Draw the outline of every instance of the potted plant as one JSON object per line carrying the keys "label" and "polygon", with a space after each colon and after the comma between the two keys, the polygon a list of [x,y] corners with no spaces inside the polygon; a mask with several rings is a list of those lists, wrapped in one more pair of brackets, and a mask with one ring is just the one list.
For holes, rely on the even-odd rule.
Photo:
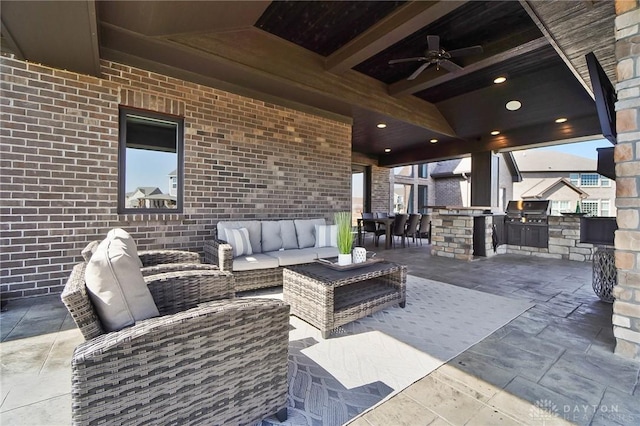
{"label": "potted plant", "polygon": [[337,227],[337,244],[339,253],[338,258],[338,265],[347,265],[351,263],[351,254],[353,242],[351,216],[351,212],[337,212],[335,215],[335,224]]}

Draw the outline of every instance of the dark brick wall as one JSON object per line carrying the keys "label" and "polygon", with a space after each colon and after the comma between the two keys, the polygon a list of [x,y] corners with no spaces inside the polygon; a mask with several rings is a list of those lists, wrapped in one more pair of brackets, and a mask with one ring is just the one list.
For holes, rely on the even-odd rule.
{"label": "dark brick wall", "polygon": [[[0,62],[2,96],[0,201],[1,205],[1,294],[3,299],[25,297],[60,292],[73,265],[81,260],[80,251],[90,241],[102,238],[112,227],[121,227],[132,233],[141,249],[176,248],[200,251],[219,219],[233,218],[332,217],[335,211],[350,210],[350,191],[351,125],[111,62],[102,61],[103,78],[86,76],[3,57]],[[183,214],[117,215],[118,105],[122,105],[181,115],[185,117],[185,189]]]}
{"label": "dark brick wall", "polygon": [[464,179],[457,177],[449,177],[447,178],[442,178],[434,179],[435,205],[440,206],[463,206],[463,195],[461,192],[461,188],[460,184]]}

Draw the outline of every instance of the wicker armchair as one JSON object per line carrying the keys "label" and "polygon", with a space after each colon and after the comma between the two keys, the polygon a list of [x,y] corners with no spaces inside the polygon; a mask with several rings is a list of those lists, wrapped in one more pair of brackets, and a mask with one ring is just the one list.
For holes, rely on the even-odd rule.
{"label": "wicker armchair", "polygon": [[88,296],[84,280],[86,262],[75,266],[62,294],[62,299],[86,340],[75,349],[71,364],[72,372],[72,424],[203,424],[228,425],[251,424],[275,413],[280,421],[286,420],[289,307],[284,302],[273,299],[234,299],[234,279],[230,273],[217,270],[195,270],[163,273],[144,278],[161,315],[116,332],[105,333]]}

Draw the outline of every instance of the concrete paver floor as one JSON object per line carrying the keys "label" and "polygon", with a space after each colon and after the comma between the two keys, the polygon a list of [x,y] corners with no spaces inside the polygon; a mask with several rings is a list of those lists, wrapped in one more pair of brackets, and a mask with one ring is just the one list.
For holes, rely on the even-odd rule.
{"label": "concrete paver floor", "polygon": [[[529,299],[537,305],[494,333],[389,400],[353,420],[350,425],[368,426],[448,424],[459,425],[531,424],[640,425],[640,363],[613,354],[615,342],[611,325],[612,306],[598,300],[591,287],[591,264],[511,255],[501,255],[470,262],[430,256],[428,246],[384,250],[371,247],[366,248],[378,251],[380,257],[408,265],[409,274],[484,292]],[[69,386],[70,378],[70,353],[83,339],[58,297],[54,296],[10,302],[0,317],[1,338],[0,425],[67,425],[71,423]]]}
{"label": "concrete paver floor", "polygon": [[536,305],[482,341],[476,344],[406,390],[353,421],[352,426],[367,426],[433,424],[521,424],[640,425],[640,363],[613,354],[615,343],[612,327],[612,305],[600,301],[592,289],[592,263],[558,260],[516,255],[499,255],[470,262],[428,256],[425,246],[384,250],[367,245],[368,249],[373,250],[386,259],[407,264],[409,274],[489,293],[530,299]]}

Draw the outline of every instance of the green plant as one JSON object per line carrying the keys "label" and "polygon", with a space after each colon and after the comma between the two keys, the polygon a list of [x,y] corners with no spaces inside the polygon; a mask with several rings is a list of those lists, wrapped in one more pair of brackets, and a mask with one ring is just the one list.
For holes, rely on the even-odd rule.
{"label": "green plant", "polygon": [[335,213],[334,220],[337,227],[337,243],[338,249],[340,254],[350,254],[352,249],[353,242],[352,229],[351,216],[351,212],[339,212]]}

